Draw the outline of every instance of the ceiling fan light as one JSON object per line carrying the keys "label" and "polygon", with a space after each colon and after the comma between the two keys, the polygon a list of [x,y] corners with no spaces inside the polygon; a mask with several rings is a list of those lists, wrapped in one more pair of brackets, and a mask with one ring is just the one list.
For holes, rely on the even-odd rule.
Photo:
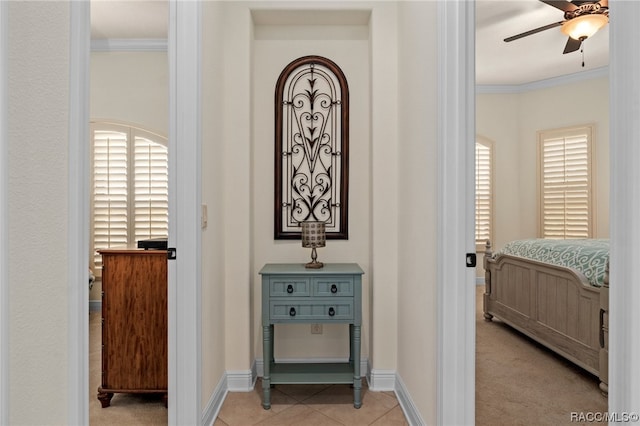
{"label": "ceiling fan light", "polygon": [[601,14],[590,14],[576,17],[562,24],[561,30],[563,33],[576,40],[583,40],[593,35],[601,28],[608,23],[608,17]]}

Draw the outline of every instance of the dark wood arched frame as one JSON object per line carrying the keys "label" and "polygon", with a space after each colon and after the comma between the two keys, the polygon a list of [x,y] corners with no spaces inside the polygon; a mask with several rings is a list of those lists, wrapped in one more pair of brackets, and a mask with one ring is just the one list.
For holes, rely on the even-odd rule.
{"label": "dark wood arched frame", "polygon": [[331,239],[348,239],[349,94],[347,81],[340,67],[330,60],[320,56],[306,56],[294,60],[283,69],[277,81],[275,92],[275,174],[274,239],[300,239],[299,223],[305,221],[321,221],[326,223],[326,238]]}

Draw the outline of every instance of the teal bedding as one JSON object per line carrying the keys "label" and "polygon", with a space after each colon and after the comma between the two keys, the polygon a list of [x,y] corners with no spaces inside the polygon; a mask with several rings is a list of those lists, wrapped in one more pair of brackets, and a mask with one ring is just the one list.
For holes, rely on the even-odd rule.
{"label": "teal bedding", "polygon": [[609,255],[609,239],[565,240],[536,239],[525,239],[510,242],[494,255],[506,254],[571,268],[583,273],[592,286],[599,287],[603,285],[604,274]]}

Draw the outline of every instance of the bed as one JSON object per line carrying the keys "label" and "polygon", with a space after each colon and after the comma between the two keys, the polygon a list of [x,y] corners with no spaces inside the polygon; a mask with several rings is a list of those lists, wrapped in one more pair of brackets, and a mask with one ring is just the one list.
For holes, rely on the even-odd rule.
{"label": "bed", "polygon": [[497,318],[599,378],[601,391],[606,396],[608,392],[608,307],[609,303],[608,240],[556,240],[530,239],[511,242],[494,254],[491,243],[487,241],[484,257],[485,281],[486,288],[483,298],[484,318],[488,321]]}

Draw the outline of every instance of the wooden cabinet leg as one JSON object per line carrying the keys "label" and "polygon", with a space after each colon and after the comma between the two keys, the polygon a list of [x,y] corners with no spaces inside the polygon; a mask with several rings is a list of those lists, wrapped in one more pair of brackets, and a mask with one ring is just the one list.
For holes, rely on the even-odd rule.
{"label": "wooden cabinet leg", "polygon": [[103,392],[100,390],[102,389],[98,389],[98,393],[97,398],[101,403],[102,408],[106,408],[110,406],[110,402],[114,394],[115,393]]}

